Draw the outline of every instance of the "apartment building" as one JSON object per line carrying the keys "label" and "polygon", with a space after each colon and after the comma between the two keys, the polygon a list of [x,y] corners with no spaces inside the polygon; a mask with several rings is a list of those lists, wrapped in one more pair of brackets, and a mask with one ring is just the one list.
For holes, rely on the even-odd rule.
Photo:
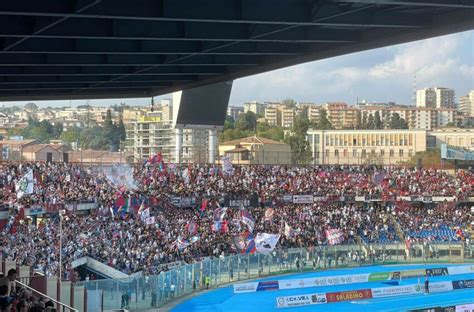
{"label": "apartment building", "polygon": [[281,124],[281,113],[277,106],[267,106],[264,111],[264,114],[265,120],[269,125],[274,126],[280,126]]}
{"label": "apartment building", "polygon": [[257,115],[262,115],[264,114],[264,110],[266,106],[265,104],[257,102],[258,101],[254,101],[252,102],[244,103],[243,107],[244,113],[248,113],[246,112],[250,111],[256,114]]}
{"label": "apartment building", "polygon": [[238,118],[240,114],[244,113],[244,108],[240,106],[228,106],[227,111],[227,115],[232,117],[232,118],[235,122]]}
{"label": "apartment building", "polygon": [[357,115],[358,109],[354,107],[349,107],[347,103],[343,102],[326,102],[325,107],[327,113],[327,117],[330,122],[335,129],[347,129],[352,128],[353,130],[356,126],[357,120]]}
{"label": "apartment building", "polygon": [[417,90],[416,95],[416,107],[439,108],[456,108],[455,101],[455,93],[453,89],[446,88],[440,87],[433,88],[428,88]]}
{"label": "apartment building", "polygon": [[160,110],[148,113],[134,122],[126,124],[126,150],[132,154],[135,162],[143,161],[160,152],[166,162],[177,163],[176,148],[176,138],[178,130],[182,138],[181,151],[181,162],[204,163],[208,162],[208,153],[209,131],[202,129],[175,129],[170,116],[172,116],[172,105],[160,106]]}
{"label": "apartment building", "polygon": [[467,95],[463,96],[460,97],[459,106],[459,111],[463,113],[464,116],[473,117],[474,117],[474,90],[471,90]]}

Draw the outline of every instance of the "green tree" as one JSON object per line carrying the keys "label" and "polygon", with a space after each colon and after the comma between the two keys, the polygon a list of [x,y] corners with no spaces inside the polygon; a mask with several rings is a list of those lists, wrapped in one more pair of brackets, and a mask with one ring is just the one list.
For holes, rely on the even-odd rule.
{"label": "green tree", "polygon": [[377,111],[375,113],[375,121],[374,119],[375,125],[375,129],[383,129],[383,123],[381,119],[380,113],[381,112]]}
{"label": "green tree", "polygon": [[67,130],[62,133],[60,137],[62,141],[63,141],[69,145],[74,142],[78,142],[78,144],[80,140],[81,130],[79,127],[75,126],[71,127],[70,126]]}
{"label": "green tree", "polygon": [[293,99],[289,98],[287,98],[282,101],[282,104],[290,108],[292,108],[296,107],[296,103]]}
{"label": "green tree", "polygon": [[371,114],[368,116],[368,120],[366,125],[366,129],[376,129],[375,119],[373,115]]}
{"label": "green tree", "polygon": [[293,154],[293,158],[294,162],[299,163],[308,163],[311,157],[309,146],[309,143],[306,139],[307,132],[310,124],[307,118],[296,117],[294,123],[291,133],[285,137],[285,142],[290,145]]}
{"label": "green tree", "polygon": [[31,103],[27,103],[25,106],[25,109],[32,111],[36,111],[38,110],[38,106],[34,103],[30,102]]}
{"label": "green tree", "polygon": [[120,116],[119,122],[117,127],[118,135],[120,139],[120,141],[125,141],[126,137],[126,130],[124,125],[122,116]]}
{"label": "green tree", "polygon": [[109,108],[106,113],[106,116],[104,122],[104,127],[109,129],[112,128],[113,124],[112,118],[111,111]]}
{"label": "green tree", "polygon": [[224,123],[224,130],[231,129],[235,128],[234,127],[235,122],[231,116],[230,115],[226,115],[226,117]]}
{"label": "green tree", "polygon": [[244,114],[240,114],[235,124],[235,128],[241,131],[255,131],[257,124],[257,118],[256,114],[250,111],[246,111],[248,112]]}
{"label": "green tree", "polygon": [[368,122],[367,118],[367,114],[363,114],[362,122],[361,127],[361,129],[367,129],[367,122]]}
{"label": "green tree", "polygon": [[360,110],[358,110],[356,114],[356,129],[363,129],[362,118],[362,114]]}
{"label": "green tree", "polygon": [[400,116],[398,113],[393,113],[393,115],[391,117],[389,125],[390,129],[408,129],[408,125],[406,121],[402,118]]}
{"label": "green tree", "polygon": [[321,109],[320,114],[319,122],[315,125],[315,128],[318,129],[325,130],[329,130],[333,129],[333,127],[327,116],[327,112],[325,109]]}

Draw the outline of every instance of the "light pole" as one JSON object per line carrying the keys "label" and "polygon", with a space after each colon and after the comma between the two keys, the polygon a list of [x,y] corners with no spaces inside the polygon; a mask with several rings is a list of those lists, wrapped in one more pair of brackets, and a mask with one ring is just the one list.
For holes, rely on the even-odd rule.
{"label": "light pole", "polygon": [[65,214],[65,210],[64,209],[60,209],[59,212],[59,281],[61,284],[62,278],[62,223],[63,215]]}

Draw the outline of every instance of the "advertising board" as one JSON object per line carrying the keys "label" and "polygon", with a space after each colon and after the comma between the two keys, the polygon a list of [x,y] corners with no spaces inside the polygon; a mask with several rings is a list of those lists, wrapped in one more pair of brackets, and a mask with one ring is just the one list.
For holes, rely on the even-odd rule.
{"label": "advertising board", "polygon": [[309,204],[314,202],[314,200],[313,195],[293,195],[293,203],[298,204]]}
{"label": "advertising board", "polygon": [[345,291],[328,293],[326,294],[327,302],[334,302],[349,301],[354,300],[367,299],[372,298],[372,293],[371,289],[360,289],[362,290]]}
{"label": "advertising board", "polygon": [[300,306],[320,304],[325,304],[327,301],[325,293],[318,293],[316,294],[298,295],[282,297],[277,297],[277,308],[283,308]]}

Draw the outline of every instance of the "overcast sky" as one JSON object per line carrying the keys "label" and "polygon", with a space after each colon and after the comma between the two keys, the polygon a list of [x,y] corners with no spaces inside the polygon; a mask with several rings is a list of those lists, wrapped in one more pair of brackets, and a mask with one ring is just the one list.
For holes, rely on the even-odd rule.
{"label": "overcast sky", "polygon": [[[357,99],[378,102],[387,102],[391,101],[401,104],[412,104],[414,78],[416,74],[416,88],[439,86],[455,89],[457,99],[474,88],[474,31],[461,33],[378,49],[307,63],[235,80],[229,105],[241,105],[245,102],[254,100],[261,101],[279,100],[289,98],[299,101],[322,103],[329,101],[344,101],[353,105]],[[91,105],[107,106],[124,102],[131,105],[148,105],[151,99],[114,99],[110,100],[90,100]],[[69,101],[34,102],[41,106],[69,106]],[[0,106],[22,105],[27,102],[0,102]],[[85,101],[72,101],[72,106],[85,104]],[[169,94],[155,99],[170,97]]]}

